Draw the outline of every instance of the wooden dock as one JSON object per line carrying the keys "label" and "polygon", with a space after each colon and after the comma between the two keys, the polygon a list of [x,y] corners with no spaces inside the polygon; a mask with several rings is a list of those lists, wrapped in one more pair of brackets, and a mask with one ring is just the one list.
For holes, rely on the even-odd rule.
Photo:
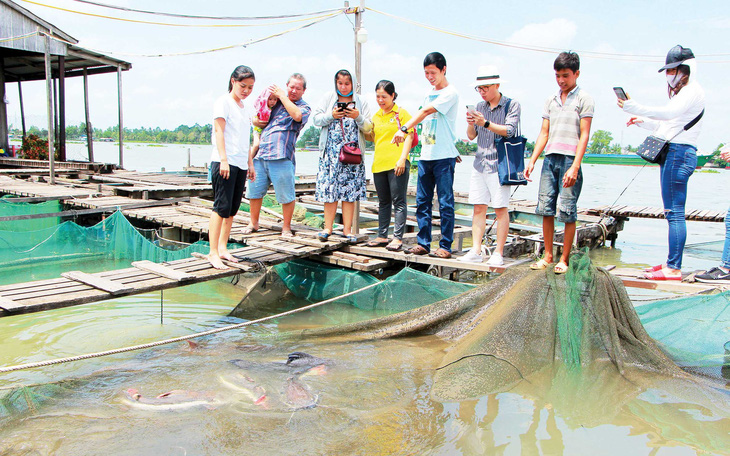
{"label": "wooden dock", "polygon": [[[634,206],[618,205],[616,206],[603,206],[591,209],[580,210],[580,213],[584,214],[597,216],[606,215],[614,217],[627,219],[631,217],[660,219],[664,219],[664,209],[660,208],[641,206]],[[724,222],[727,211],[687,209],[685,215],[686,221]]]}
{"label": "wooden dock", "polygon": [[[234,219],[230,240],[244,244],[245,248],[233,252],[244,261],[227,270],[216,270],[203,258],[190,258],[157,265],[147,262],[135,262],[133,268],[92,274],[77,271],[65,274],[61,278],[0,287],[0,316],[67,306],[175,287],[250,271],[262,264],[267,266],[305,257],[325,263],[370,272],[393,266],[423,264],[431,274],[456,279],[463,270],[481,273],[500,273],[507,269],[532,260],[524,254],[535,253],[543,242],[539,228],[515,223],[505,251],[505,265],[500,267],[458,261],[463,239],[471,236],[470,226],[455,226],[455,256],[450,259],[415,255],[359,245],[348,245],[342,236],[333,236],[325,244],[316,239],[317,229],[302,225],[292,225],[297,237],[281,238],[281,216],[270,211],[261,215],[259,231],[252,233],[243,233],[250,220],[247,213],[239,213]],[[0,192],[24,197],[26,201],[61,200],[72,209],[57,216],[80,214],[84,211],[99,213],[121,210],[126,217],[164,228],[171,238],[192,242],[206,237],[212,202],[196,195],[209,196],[211,189],[204,176],[197,174],[147,173],[119,170],[101,175],[90,169],[64,169],[56,174],[75,176],[78,171],[78,178],[57,177],[57,185],[46,184],[44,177],[23,168],[14,173],[0,173]],[[616,234],[627,216],[663,216],[663,210],[630,207],[612,207],[604,218],[600,208],[583,212],[576,238],[579,244],[590,244]],[[627,273],[620,276],[627,286],[689,292],[703,292],[713,287],[686,283],[659,283],[640,279]],[[298,181],[299,201],[309,205],[316,204],[305,194],[313,190],[314,181],[310,175]],[[510,210],[534,214],[535,202],[516,200],[511,202]],[[724,219],[724,214],[701,211],[693,217],[715,221]],[[405,233],[404,246],[415,245],[415,233]],[[365,202],[364,211],[376,212],[376,204]],[[27,173],[30,179],[13,179],[9,175],[23,175]],[[467,195],[457,194],[457,201],[466,202]],[[439,226],[437,205],[433,225]],[[441,237],[435,229],[434,242]],[[555,243],[561,245],[559,232]]]}
{"label": "wooden dock", "polygon": [[89,274],[79,271],[64,273],[61,278],[0,286],[0,317],[52,309],[111,299],[117,297],[167,289],[258,270],[260,266],[268,266],[285,262],[293,259],[317,255],[340,248],[346,243],[343,237],[326,242],[285,238],[275,235],[261,238],[245,247],[231,251],[240,263],[224,262],[230,269],[220,270],[213,268],[205,258],[193,257],[161,264],[144,261],[134,262],[132,268]]}

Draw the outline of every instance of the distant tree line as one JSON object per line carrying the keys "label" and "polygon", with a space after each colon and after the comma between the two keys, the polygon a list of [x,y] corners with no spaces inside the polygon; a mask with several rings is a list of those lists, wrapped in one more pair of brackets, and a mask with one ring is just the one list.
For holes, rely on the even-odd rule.
{"label": "distant tree line", "polygon": [[[135,142],[164,143],[207,144],[211,143],[212,124],[202,125],[196,124],[192,126],[182,125],[173,130],[162,129],[158,127],[152,128],[124,128],[124,140]],[[86,137],[86,124],[82,122],[78,126],[72,125],[66,127],[66,137],[70,140],[80,140]],[[93,129],[93,139],[110,138],[117,139],[119,130],[117,125],[103,130],[98,128]],[[42,138],[47,138],[47,130],[32,126],[27,130],[27,135],[35,135]],[[10,134],[19,138],[22,134],[22,130],[15,128],[10,128]]]}

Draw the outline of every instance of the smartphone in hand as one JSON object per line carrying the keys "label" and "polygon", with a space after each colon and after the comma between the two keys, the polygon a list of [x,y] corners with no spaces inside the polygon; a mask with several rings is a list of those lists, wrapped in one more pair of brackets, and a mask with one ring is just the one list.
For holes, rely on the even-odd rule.
{"label": "smartphone in hand", "polygon": [[617,97],[622,100],[626,100],[629,98],[628,97],[622,87],[614,87],[613,90]]}
{"label": "smartphone in hand", "polygon": [[474,114],[475,116],[477,112],[474,105],[467,105],[466,108],[468,113],[473,116]]}
{"label": "smartphone in hand", "polygon": [[340,101],[336,102],[336,106],[338,110],[351,109],[355,108],[355,103],[354,101],[348,102],[338,102]]}

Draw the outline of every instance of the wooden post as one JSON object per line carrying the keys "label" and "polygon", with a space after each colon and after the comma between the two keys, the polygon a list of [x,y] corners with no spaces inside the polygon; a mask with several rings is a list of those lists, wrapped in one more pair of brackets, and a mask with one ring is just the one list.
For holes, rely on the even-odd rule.
{"label": "wooden post", "polygon": [[4,58],[0,56],[0,146],[6,153],[10,154],[9,139],[9,133],[7,112],[7,108],[5,102],[5,83],[4,62]]}
{"label": "wooden post", "polygon": [[53,142],[54,138],[53,132],[54,122],[54,112],[52,102],[53,90],[52,86],[51,69],[50,44],[50,36],[46,35],[45,38],[45,76],[46,82],[47,104],[48,128],[48,149],[50,173],[50,183],[55,185],[55,177],[54,148]]}
{"label": "wooden post", "polygon": [[[358,32],[362,26],[362,13],[364,10],[364,0],[361,0],[360,7],[356,9],[355,16],[355,72],[356,86],[353,88],[359,96],[361,93],[361,65],[362,61],[361,56],[361,49],[362,45],[358,39]],[[359,234],[360,205],[358,200],[356,201],[353,215],[352,226],[352,234]]]}
{"label": "wooden post", "polygon": [[55,142],[59,141],[58,140],[58,94],[57,79],[53,78],[53,74],[52,65],[51,66],[51,79],[53,92],[53,96],[52,103],[53,101],[54,119],[54,148],[55,146]]}
{"label": "wooden post", "polygon": [[65,56],[59,56],[58,59],[59,71],[58,76],[59,92],[58,105],[59,113],[59,125],[58,129],[59,143],[59,161],[66,161],[66,129],[65,106]]}
{"label": "wooden post", "polygon": [[86,128],[87,142],[88,158],[90,163],[94,162],[93,143],[93,131],[90,120],[89,100],[88,93],[88,70],[86,66],[83,69],[84,101],[85,107],[85,118]]}
{"label": "wooden post", "polygon": [[118,84],[118,105],[119,127],[119,167],[123,169],[123,122],[122,99],[122,70],[121,66],[117,66]]}
{"label": "wooden post", "polygon": [[24,108],[22,90],[21,82],[19,79],[18,83],[19,103],[19,105],[21,114],[22,136],[24,139],[26,135],[26,129],[24,113]]}

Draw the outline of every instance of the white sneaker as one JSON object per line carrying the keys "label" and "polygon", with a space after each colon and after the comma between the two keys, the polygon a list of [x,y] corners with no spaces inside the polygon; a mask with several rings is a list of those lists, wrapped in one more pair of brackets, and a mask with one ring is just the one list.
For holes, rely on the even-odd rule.
{"label": "white sneaker", "polygon": [[492,266],[503,266],[504,264],[504,260],[502,255],[498,253],[494,252],[489,258],[487,262],[487,265]]}
{"label": "white sneaker", "polygon": [[458,261],[464,262],[479,263],[483,262],[483,258],[484,259],[482,255],[478,253],[474,253],[473,249],[470,249],[465,255],[459,258],[458,257]]}

